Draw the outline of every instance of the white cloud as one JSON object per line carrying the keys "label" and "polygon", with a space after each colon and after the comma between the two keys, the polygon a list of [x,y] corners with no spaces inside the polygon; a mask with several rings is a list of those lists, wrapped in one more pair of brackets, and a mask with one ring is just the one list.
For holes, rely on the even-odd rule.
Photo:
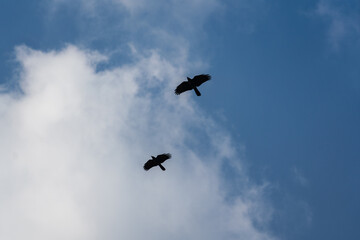
{"label": "white cloud", "polygon": [[[220,170],[222,164],[233,161],[241,165],[230,137],[199,108],[190,93],[179,96],[174,95],[173,90],[177,83],[183,80],[184,73],[155,51],[147,56],[136,56],[134,63],[100,71],[96,70],[97,65],[108,58],[96,52],[79,49],[71,45],[60,51],[40,52],[23,46],[16,49],[16,56],[21,65],[19,82],[22,92],[0,92],[0,213],[0,238],[16,240],[69,239],[234,239],[274,239],[270,235],[256,228],[253,222],[263,218],[268,220],[270,211],[262,195],[262,186],[257,186],[246,180],[241,185],[243,189],[236,189],[240,194],[230,201],[225,199],[232,189],[226,187],[226,179],[222,178]],[[149,156],[169,151],[174,157],[165,163],[166,172],[156,169],[146,172],[141,168]],[[246,174],[240,168],[236,168],[237,177],[247,179]],[[206,146],[206,151],[196,150],[199,145]],[[206,136],[199,140],[200,135]]]}
{"label": "white cloud", "polygon": [[359,42],[360,36],[360,15],[355,11],[354,13],[353,9],[349,9],[339,6],[335,6],[334,1],[324,0],[320,0],[317,5],[316,12],[318,15],[329,21],[330,25],[329,24],[328,37],[329,41],[331,45],[334,49],[339,49],[342,43],[349,40],[351,41],[355,38],[357,42]]}
{"label": "white cloud", "polygon": [[292,171],[292,172],[294,180],[302,186],[304,186],[308,185],[308,181],[307,178],[305,178],[300,169],[295,166],[291,169]]}
{"label": "white cloud", "polygon": [[[50,0],[53,14],[62,6],[79,8],[80,18],[86,19],[83,28],[89,27],[88,32],[103,38],[115,37],[131,46],[130,63],[108,69],[106,61],[108,57],[93,51],[84,50],[71,45],[60,51],[40,52],[23,46],[17,48],[16,54],[21,67],[19,82],[22,93],[14,92],[0,93],[0,143],[2,147],[0,153],[0,239],[143,239],[274,239],[271,235],[254,226],[266,227],[271,215],[271,209],[262,195],[264,186],[253,185],[248,179],[229,135],[202,111],[191,98],[191,93],[180,96],[174,96],[173,89],[185,77],[184,70],[204,62],[188,61],[188,47],[192,41],[193,33],[199,31],[208,16],[220,7],[219,1],[158,1],[154,2],[114,0],[99,1],[95,0],[85,1]],[[149,156],[170,151],[174,157],[165,164],[167,172],[156,169],[146,172],[141,168]],[[221,170],[223,163],[234,166],[237,179],[241,179],[234,194]],[[82,39],[90,38],[80,30]],[[115,15],[121,15],[113,22],[109,22]],[[140,52],[138,38],[143,45]],[[169,54],[175,48],[175,54]]]}

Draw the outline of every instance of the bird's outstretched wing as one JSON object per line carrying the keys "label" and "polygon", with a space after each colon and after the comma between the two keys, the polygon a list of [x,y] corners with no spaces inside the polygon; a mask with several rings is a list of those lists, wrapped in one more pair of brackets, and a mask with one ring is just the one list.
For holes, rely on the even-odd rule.
{"label": "bird's outstretched wing", "polygon": [[165,154],[161,154],[156,157],[157,160],[162,163],[162,162],[166,161],[166,160],[171,158],[171,154],[169,153],[163,153]]}
{"label": "bird's outstretched wing", "polygon": [[193,78],[193,80],[194,84],[198,87],[199,86],[203,83],[211,79],[211,75],[207,74],[200,74],[202,75],[198,75]]}
{"label": "bird's outstretched wing", "polygon": [[182,82],[180,85],[179,84],[175,90],[175,94],[178,95],[184,92],[192,89],[190,85],[187,81]]}
{"label": "bird's outstretched wing", "polygon": [[148,171],[149,169],[155,166],[157,166],[157,163],[153,160],[148,160],[144,165],[144,167],[143,165],[144,170]]}

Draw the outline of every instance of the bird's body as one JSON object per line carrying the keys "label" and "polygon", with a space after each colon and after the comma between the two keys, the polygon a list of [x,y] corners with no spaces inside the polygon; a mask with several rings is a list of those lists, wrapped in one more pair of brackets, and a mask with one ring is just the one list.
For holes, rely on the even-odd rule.
{"label": "bird's body", "polygon": [[155,166],[159,166],[163,171],[167,170],[162,165],[162,163],[166,161],[166,160],[171,158],[171,154],[169,153],[157,155],[157,157],[151,156],[153,158],[149,160],[144,164],[144,170],[146,170],[146,171]]}
{"label": "bird's body", "polygon": [[182,82],[180,85],[179,84],[175,90],[175,94],[179,95],[180,94],[186,91],[191,90],[193,89],[195,92],[197,96],[201,96],[201,94],[197,88],[198,87],[203,83],[211,79],[211,76],[208,74],[200,74],[202,75],[197,75],[192,79],[188,77],[187,76],[187,81]]}

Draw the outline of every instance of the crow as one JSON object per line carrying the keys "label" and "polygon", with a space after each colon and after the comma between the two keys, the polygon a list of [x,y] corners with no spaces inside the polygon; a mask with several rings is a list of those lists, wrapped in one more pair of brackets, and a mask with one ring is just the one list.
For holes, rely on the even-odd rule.
{"label": "crow", "polygon": [[143,165],[144,170],[148,171],[151,168],[155,166],[159,166],[164,172],[166,170],[162,164],[166,160],[171,158],[171,154],[169,153],[159,154],[156,158],[154,156],[150,156],[153,158],[149,160]]}
{"label": "crow", "polygon": [[175,90],[175,94],[178,95],[186,91],[191,90],[193,89],[195,92],[197,96],[201,96],[201,94],[197,88],[198,87],[203,83],[211,79],[211,76],[208,74],[203,74],[195,76],[193,79],[187,77],[187,81],[183,81],[180,85],[179,84]]}

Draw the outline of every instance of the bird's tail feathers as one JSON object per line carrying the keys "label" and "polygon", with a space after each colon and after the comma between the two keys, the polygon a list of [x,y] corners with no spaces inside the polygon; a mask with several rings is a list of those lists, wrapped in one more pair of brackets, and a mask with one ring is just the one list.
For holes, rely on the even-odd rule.
{"label": "bird's tail feathers", "polygon": [[166,170],[164,166],[160,164],[159,163],[159,167],[164,171]]}
{"label": "bird's tail feathers", "polygon": [[197,87],[194,87],[194,90],[197,96],[201,96],[201,94],[199,90],[198,91]]}

